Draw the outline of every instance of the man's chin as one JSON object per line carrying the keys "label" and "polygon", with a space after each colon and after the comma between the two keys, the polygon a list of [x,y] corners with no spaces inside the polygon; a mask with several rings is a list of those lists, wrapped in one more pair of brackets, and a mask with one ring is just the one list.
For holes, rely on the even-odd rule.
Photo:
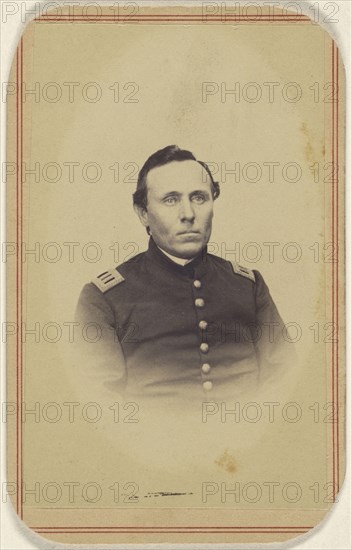
{"label": "man's chin", "polygon": [[190,243],[185,243],[181,246],[176,248],[178,249],[173,252],[171,252],[171,254],[182,259],[192,259],[198,255],[201,251],[203,247],[203,244],[199,243],[194,243],[188,242]]}

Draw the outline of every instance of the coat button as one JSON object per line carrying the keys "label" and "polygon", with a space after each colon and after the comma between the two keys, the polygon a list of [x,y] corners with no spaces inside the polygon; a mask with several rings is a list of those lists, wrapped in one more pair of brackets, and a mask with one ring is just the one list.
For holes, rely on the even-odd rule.
{"label": "coat button", "polygon": [[204,307],[205,304],[204,299],[200,298],[196,298],[198,299],[195,299],[195,305],[197,308],[201,308]]}
{"label": "coat button", "polygon": [[200,345],[200,349],[202,353],[207,353],[209,349],[209,345],[207,343],[203,343]]}
{"label": "coat button", "polygon": [[201,281],[197,280],[194,280],[193,284],[195,288],[199,289],[202,286]]}
{"label": "coat button", "polygon": [[207,328],[208,324],[206,321],[202,320],[198,323],[200,324],[198,325],[201,330],[205,330]]}
{"label": "coat button", "polygon": [[210,381],[205,381],[203,384],[203,389],[206,391],[211,391],[213,387],[213,383]]}
{"label": "coat button", "polygon": [[201,369],[204,374],[208,374],[210,372],[211,368],[211,367],[208,363],[204,363],[201,368]]}

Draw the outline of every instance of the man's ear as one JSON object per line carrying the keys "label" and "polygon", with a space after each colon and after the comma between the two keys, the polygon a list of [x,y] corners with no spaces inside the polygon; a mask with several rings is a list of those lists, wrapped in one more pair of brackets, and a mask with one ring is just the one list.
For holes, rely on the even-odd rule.
{"label": "man's ear", "polygon": [[146,208],[136,205],[134,205],[134,209],[139,218],[141,222],[144,227],[148,227],[149,226],[148,217],[148,213],[146,209]]}

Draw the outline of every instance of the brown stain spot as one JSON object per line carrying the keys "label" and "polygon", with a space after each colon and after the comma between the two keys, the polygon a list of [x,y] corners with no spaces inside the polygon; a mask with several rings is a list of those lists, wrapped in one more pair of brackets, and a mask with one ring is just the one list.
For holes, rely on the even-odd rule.
{"label": "brown stain spot", "polygon": [[303,122],[301,125],[301,128],[300,128],[303,134],[307,137],[308,137],[308,131],[307,124]]}
{"label": "brown stain spot", "polygon": [[237,470],[237,464],[233,456],[229,453],[228,449],[226,449],[219,459],[215,460],[215,464],[226,471],[231,474],[234,474]]}
{"label": "brown stain spot", "polygon": [[312,134],[309,130],[306,123],[302,122],[300,129],[304,135],[306,139],[305,152],[305,156],[308,162],[313,163],[315,162],[315,158],[313,145],[312,144],[314,136]]}
{"label": "brown stain spot", "polygon": [[306,143],[304,148],[305,156],[308,162],[312,164],[324,160],[326,151],[325,144],[324,140],[318,140],[316,136],[313,131],[308,128],[307,123],[303,122],[300,127],[300,130],[303,134],[306,140]]}

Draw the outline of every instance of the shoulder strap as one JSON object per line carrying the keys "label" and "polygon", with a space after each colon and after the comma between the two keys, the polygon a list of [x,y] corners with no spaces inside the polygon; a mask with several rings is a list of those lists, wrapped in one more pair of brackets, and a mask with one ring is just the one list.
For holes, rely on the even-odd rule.
{"label": "shoulder strap", "polygon": [[235,273],[251,280],[252,282],[256,282],[255,276],[253,271],[249,269],[238,264],[236,263],[238,262],[231,261],[232,266]]}
{"label": "shoulder strap", "polygon": [[102,273],[92,280],[92,283],[103,293],[104,293],[111,289],[125,280],[123,276],[114,268]]}

